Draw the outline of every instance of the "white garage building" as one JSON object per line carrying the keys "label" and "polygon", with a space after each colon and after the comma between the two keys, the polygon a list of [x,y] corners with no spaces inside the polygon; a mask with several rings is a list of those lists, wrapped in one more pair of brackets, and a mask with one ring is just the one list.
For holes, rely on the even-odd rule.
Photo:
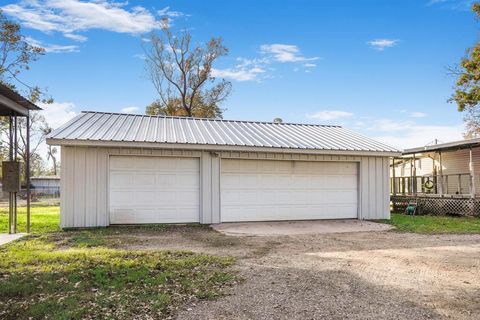
{"label": "white garage building", "polygon": [[61,227],[90,227],[117,224],[168,223],[213,223],[243,221],[337,219],[389,219],[389,157],[400,155],[398,150],[338,126],[218,120],[91,112],[84,112],[47,136],[48,144],[61,146]]}

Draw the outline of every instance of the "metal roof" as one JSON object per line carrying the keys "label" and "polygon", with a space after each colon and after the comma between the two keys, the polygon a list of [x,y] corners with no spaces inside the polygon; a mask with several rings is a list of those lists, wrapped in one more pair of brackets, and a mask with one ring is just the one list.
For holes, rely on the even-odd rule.
{"label": "metal roof", "polygon": [[118,142],[164,144],[206,145],[211,146],[245,147],[316,150],[360,151],[390,153],[400,153],[396,149],[351,131],[340,126],[244,121],[175,117],[93,112],[85,111],[48,135],[47,142],[51,144],[75,144],[81,141],[83,145],[101,142]]}
{"label": "metal roof", "polygon": [[[42,110],[42,109],[33,103],[10,88],[4,84],[0,83],[0,95],[16,103],[29,110]],[[0,103],[0,107],[3,109],[7,107]]]}
{"label": "metal roof", "polygon": [[428,145],[423,147],[419,147],[407,149],[404,150],[403,153],[405,155],[417,153],[422,153],[434,151],[448,150],[452,150],[467,149],[480,146],[480,138],[471,138],[473,139],[468,139],[456,141],[445,143]]}

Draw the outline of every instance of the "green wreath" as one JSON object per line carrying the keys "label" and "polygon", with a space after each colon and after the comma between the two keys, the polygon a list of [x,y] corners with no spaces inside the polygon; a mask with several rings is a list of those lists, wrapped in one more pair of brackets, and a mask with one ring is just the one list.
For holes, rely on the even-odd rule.
{"label": "green wreath", "polygon": [[431,180],[427,180],[424,184],[424,188],[428,190],[432,190],[434,187],[434,182]]}

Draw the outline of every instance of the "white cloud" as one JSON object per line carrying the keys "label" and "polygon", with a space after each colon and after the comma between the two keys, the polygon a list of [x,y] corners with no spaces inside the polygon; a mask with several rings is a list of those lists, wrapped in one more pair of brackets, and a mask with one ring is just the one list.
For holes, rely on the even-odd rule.
{"label": "white cloud", "polygon": [[212,74],[214,77],[225,78],[234,80],[239,81],[246,81],[259,80],[258,75],[265,73],[264,69],[257,67],[253,67],[248,69],[246,68],[239,68],[217,69],[212,69]]}
{"label": "white cloud", "polygon": [[139,108],[137,107],[126,107],[121,109],[121,113],[134,113],[138,112]]}
{"label": "white cloud", "polygon": [[302,55],[299,48],[295,45],[281,44],[265,44],[260,47],[262,53],[265,54],[271,55],[275,60],[283,63],[288,62],[302,62],[318,60],[320,57],[314,57],[308,58]]}
{"label": "white cloud", "polygon": [[463,139],[462,133],[464,128],[461,125],[457,126],[448,126],[426,125],[413,125],[408,127],[407,131],[400,133],[402,134],[388,135],[381,135],[374,137],[377,140],[398,148],[402,149],[425,146],[436,139],[447,142]]}
{"label": "white cloud", "polygon": [[139,54],[134,54],[133,57],[136,58],[143,60],[145,60],[147,58],[145,54],[137,53]]}
{"label": "white cloud", "polygon": [[395,39],[376,39],[374,40],[368,41],[367,44],[371,46],[374,49],[379,51],[383,51],[387,48],[390,48],[395,46],[398,44],[399,40]]}
{"label": "white cloud", "polygon": [[61,33],[68,38],[78,41],[85,41],[86,37],[77,33],[91,29],[101,29],[120,33],[137,34],[149,32],[160,27],[160,23],[153,14],[146,9],[140,6],[128,8],[126,2],[122,3],[113,1],[101,0],[89,2],[74,0],[23,0],[16,4],[11,4],[1,7],[5,14],[12,16],[20,20],[24,26],[47,33],[56,31]]}
{"label": "white cloud", "polygon": [[227,78],[237,81],[261,81],[268,78],[272,78],[270,71],[275,70],[271,66],[274,62],[287,63],[297,63],[293,70],[295,72],[301,70],[296,66],[301,65],[307,73],[317,66],[315,63],[309,62],[319,59],[318,57],[307,58],[302,55],[298,47],[294,45],[276,44],[265,44],[260,47],[261,57],[252,59],[240,58],[242,57],[237,58],[237,64],[233,67],[221,69],[216,68],[212,70],[212,76]]}
{"label": "white cloud", "polygon": [[63,45],[49,44],[51,45],[47,45],[43,46],[43,47],[47,53],[65,53],[78,52],[79,50],[78,46],[74,45]]}
{"label": "white cloud", "polygon": [[186,16],[191,16],[182,12],[176,11],[172,11],[169,6],[166,7],[158,11],[158,15],[171,18],[176,18]]}
{"label": "white cloud", "polygon": [[[75,104],[70,102],[56,102],[48,104],[42,103],[38,103],[39,107],[43,108],[40,112],[45,118],[46,122],[48,123],[51,128],[56,129],[63,125],[77,115],[76,108]],[[39,146],[37,150],[38,154],[42,157],[48,167],[52,165],[51,161],[47,161],[47,153],[48,149],[45,140]],[[58,153],[57,160],[60,160],[60,153]]]}
{"label": "white cloud", "polygon": [[65,33],[64,36],[65,37],[72,40],[79,42],[85,42],[88,38],[82,35],[77,34]]}
{"label": "white cloud", "polygon": [[349,117],[353,116],[353,113],[344,111],[336,110],[323,110],[312,114],[308,114],[307,117],[309,118],[321,120],[334,120],[336,119]]}
{"label": "white cloud", "polygon": [[474,0],[431,0],[425,5],[430,6],[438,6],[442,8],[451,10],[460,11],[470,11],[472,4],[476,1]]}
{"label": "white cloud", "polygon": [[428,3],[428,5],[432,5],[440,3],[448,2],[450,0],[430,0]]}
{"label": "white cloud", "polygon": [[459,140],[463,139],[462,133],[464,129],[462,125],[449,126],[443,125],[418,124],[413,121],[403,121],[388,119],[371,119],[357,124],[356,130],[363,131],[373,138],[387,144],[401,149],[424,146],[437,139],[445,142]]}
{"label": "white cloud", "polygon": [[55,129],[59,127],[77,115],[76,107],[73,103],[69,102],[62,102],[64,103],[57,102],[53,102],[55,103],[47,104],[43,103],[39,103],[39,105],[43,110],[39,112],[44,116],[47,122],[51,127]]}
{"label": "white cloud", "polygon": [[423,118],[427,116],[427,114],[422,112],[411,112],[409,115],[410,117],[415,118]]}
{"label": "white cloud", "polygon": [[237,58],[237,64],[233,68],[217,69],[216,68],[212,69],[212,76],[221,78],[225,78],[237,81],[260,81],[268,77],[266,74],[267,70],[266,66],[271,62],[267,59],[253,59]]}
{"label": "white cloud", "polygon": [[48,44],[44,44],[40,41],[37,40],[30,37],[25,37],[25,41],[31,45],[34,46],[43,48],[47,53],[66,53],[77,52],[79,51],[79,47],[75,45],[66,45]]}

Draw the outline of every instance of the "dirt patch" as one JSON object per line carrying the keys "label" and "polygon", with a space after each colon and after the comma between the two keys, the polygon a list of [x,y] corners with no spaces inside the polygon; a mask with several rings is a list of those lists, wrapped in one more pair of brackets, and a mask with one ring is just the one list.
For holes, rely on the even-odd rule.
{"label": "dirt patch", "polygon": [[397,319],[401,318],[424,319],[436,318],[480,319],[480,235],[424,235],[390,232],[379,232],[256,237],[230,237],[206,228],[188,228],[172,228],[153,232],[131,231],[128,236],[137,239],[128,247],[134,249],[174,249],[233,256],[237,258],[237,267],[245,281],[240,285],[232,288],[228,295],[215,301],[203,301],[188,306],[178,315],[178,319],[363,319]]}
{"label": "dirt patch", "polygon": [[178,319],[373,319],[411,319],[436,318],[440,317],[435,311],[407,300],[402,300],[398,292],[391,292],[370,284],[350,273],[332,270],[320,272],[295,268],[282,268],[262,266],[247,266],[242,272],[243,277],[248,280],[235,289],[232,294],[216,301],[201,304],[189,311],[179,314]]}
{"label": "dirt patch", "polygon": [[213,229],[229,236],[278,236],[287,235],[289,236],[311,234],[325,234],[355,232],[380,231],[387,231],[393,228],[391,225],[362,220],[352,219],[344,219],[342,220],[325,220],[303,221],[288,221],[266,222],[225,223],[213,225]]}

